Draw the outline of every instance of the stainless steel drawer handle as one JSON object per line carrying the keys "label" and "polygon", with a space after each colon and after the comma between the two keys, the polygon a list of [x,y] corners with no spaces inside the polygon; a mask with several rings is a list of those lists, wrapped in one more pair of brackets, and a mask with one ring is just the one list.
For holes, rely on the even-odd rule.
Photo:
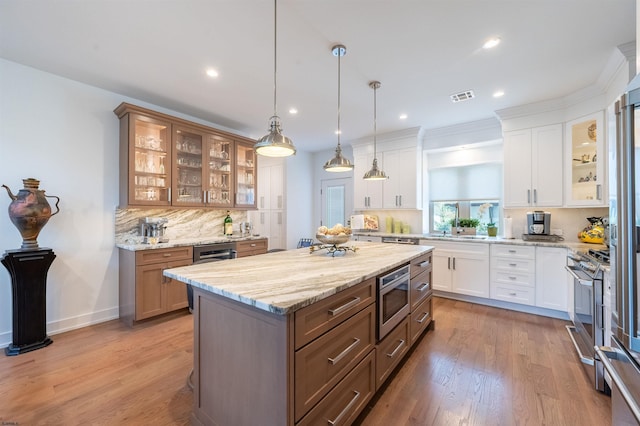
{"label": "stainless steel drawer handle", "polygon": [[421,292],[429,288],[430,286],[431,285],[427,282],[428,283],[421,283],[423,284],[416,289],[416,290]]}
{"label": "stainless steel drawer handle", "polygon": [[428,318],[430,314],[429,312],[425,312],[423,316],[423,317],[416,321],[417,323],[421,324]]}
{"label": "stainless steel drawer handle", "polygon": [[354,392],[354,396],[350,402],[347,405],[334,420],[328,420],[328,425],[332,425],[332,426],[340,422],[344,416],[348,413],[359,398],[360,394],[360,392],[356,391],[352,391]]}
{"label": "stainless steel drawer handle", "polygon": [[360,297],[355,297],[354,299],[339,307],[334,309],[331,309],[328,311],[330,315],[335,316],[351,308],[356,305],[361,301]]}
{"label": "stainless steel drawer handle", "polygon": [[509,266],[516,267],[517,265],[517,263],[510,263]]}
{"label": "stainless steel drawer handle", "polygon": [[422,262],[417,266],[421,267],[425,267],[429,266],[430,262],[430,261],[426,260],[428,261],[424,261]]}
{"label": "stainless steel drawer handle", "polygon": [[397,347],[390,353],[386,353],[387,357],[392,358],[400,351],[405,344],[405,341],[401,339]]}
{"label": "stainless steel drawer handle", "polygon": [[511,253],[517,253],[517,251],[513,249],[509,249],[508,252]]}
{"label": "stainless steel drawer handle", "polygon": [[346,348],[339,354],[334,358],[328,358],[328,362],[333,365],[337,363],[342,359],[352,350],[360,343],[360,339],[356,338],[354,338],[354,342]]}
{"label": "stainless steel drawer handle", "polygon": [[509,275],[509,279],[514,280],[518,279],[516,278],[518,277],[510,276]]}
{"label": "stainless steel drawer handle", "polygon": [[163,257],[171,257],[171,253],[165,253],[164,252]]}
{"label": "stainless steel drawer handle", "polygon": [[512,296],[517,296],[517,293],[515,292],[510,292],[509,295]]}
{"label": "stainless steel drawer handle", "polygon": [[256,245],[257,244],[253,243],[249,245],[252,247],[255,247]]}

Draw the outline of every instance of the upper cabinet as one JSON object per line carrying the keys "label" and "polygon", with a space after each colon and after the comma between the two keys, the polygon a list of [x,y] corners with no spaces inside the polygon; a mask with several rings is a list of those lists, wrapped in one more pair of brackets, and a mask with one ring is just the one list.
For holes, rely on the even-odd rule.
{"label": "upper cabinet", "polygon": [[561,183],[563,178],[563,136],[562,123],[546,126],[504,132],[504,206],[508,208],[515,207],[563,207],[563,187]]}
{"label": "upper cabinet", "polygon": [[603,113],[599,112],[566,123],[565,156],[566,160],[565,171],[565,205],[570,206],[606,206],[608,202],[605,192],[607,187],[606,183],[604,130],[603,123]]}
{"label": "upper cabinet", "polygon": [[255,208],[255,175],[256,159],[252,140],[129,104],[123,103],[114,111],[120,120],[120,206],[218,207],[223,208]]}
{"label": "upper cabinet", "polygon": [[[354,147],[354,209],[358,210],[373,209],[381,209],[383,202],[383,181],[369,181],[362,179],[366,172],[371,169],[373,160],[373,152],[369,153],[366,148],[363,149]],[[378,162],[379,167],[384,170],[380,156]]]}

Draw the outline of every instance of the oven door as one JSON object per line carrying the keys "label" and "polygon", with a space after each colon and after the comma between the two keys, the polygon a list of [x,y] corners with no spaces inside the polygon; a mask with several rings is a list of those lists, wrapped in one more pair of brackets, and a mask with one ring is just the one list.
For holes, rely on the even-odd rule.
{"label": "oven door", "polygon": [[410,309],[409,295],[410,291],[410,281],[409,266],[406,266],[383,277],[379,278],[378,287],[378,340],[381,340],[401,322],[404,318],[408,316]]}

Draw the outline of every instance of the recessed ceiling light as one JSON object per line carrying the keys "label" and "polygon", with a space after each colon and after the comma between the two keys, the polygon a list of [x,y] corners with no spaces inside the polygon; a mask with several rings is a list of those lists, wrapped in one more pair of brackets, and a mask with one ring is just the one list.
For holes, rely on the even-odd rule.
{"label": "recessed ceiling light", "polygon": [[403,120],[407,119],[408,115],[407,117],[407,114],[400,114],[399,119]]}
{"label": "recessed ceiling light", "polygon": [[498,98],[504,96],[504,92],[505,91],[499,90],[495,92],[494,91],[493,96],[494,98]]}
{"label": "recessed ceiling light", "polygon": [[290,114],[294,115],[298,113],[298,110],[295,108],[290,108],[289,111]]}
{"label": "recessed ceiling light", "polygon": [[500,38],[491,38],[484,43],[483,46],[484,49],[490,49],[496,47],[500,42],[501,41]]}
{"label": "recessed ceiling light", "polygon": [[214,68],[210,68],[206,70],[207,77],[208,76],[214,78],[218,77],[219,75],[217,71],[218,70],[212,69]]}

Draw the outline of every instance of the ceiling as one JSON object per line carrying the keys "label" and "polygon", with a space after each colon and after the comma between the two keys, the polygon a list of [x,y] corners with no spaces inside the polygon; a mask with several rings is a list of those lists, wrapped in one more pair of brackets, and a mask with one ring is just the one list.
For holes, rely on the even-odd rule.
{"label": "ceiling", "polygon": [[[330,51],[337,42],[347,46],[347,54],[341,60],[341,99],[340,118],[343,143],[373,135],[373,91],[367,83],[375,79],[383,83],[377,93],[377,134],[415,127],[432,129],[494,117],[497,110],[563,97],[596,84],[617,46],[635,40],[635,0],[306,0],[278,0],[277,102],[284,133],[292,139],[299,150],[312,152],[335,147],[337,140],[338,60]],[[274,46],[274,2],[270,0],[4,0],[0,1],[0,57],[215,123],[256,139],[267,133],[269,118],[273,114]],[[476,98],[453,104],[450,95],[472,89]],[[492,50],[481,49],[484,41],[497,36],[502,42]],[[204,74],[209,66],[220,72],[214,80]],[[502,98],[491,97],[497,89],[506,92]],[[290,106],[298,108],[298,115],[289,115]],[[401,113],[408,114],[405,120],[398,119]]]}

